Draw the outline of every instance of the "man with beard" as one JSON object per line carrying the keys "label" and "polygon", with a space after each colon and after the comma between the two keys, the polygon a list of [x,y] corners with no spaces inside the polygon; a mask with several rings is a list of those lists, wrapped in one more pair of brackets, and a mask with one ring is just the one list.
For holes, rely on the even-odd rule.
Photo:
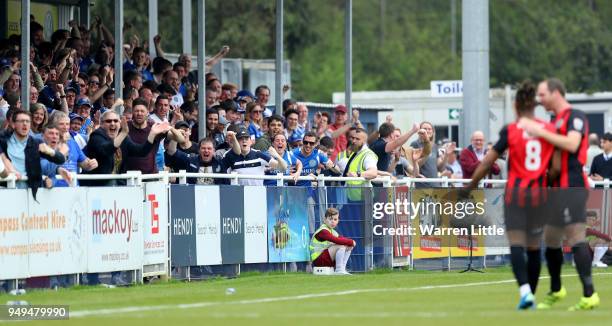
{"label": "man with beard", "polygon": [[212,138],[215,149],[217,149],[226,143],[225,139],[225,135],[219,131],[219,112],[215,108],[211,108],[206,111],[206,121],[207,119],[206,127],[207,131],[206,132],[206,138]]}
{"label": "man with beard", "polygon": [[[144,144],[136,144],[128,137],[129,127],[126,119],[121,120],[118,114],[113,111],[108,111],[102,114],[101,121],[101,126],[92,133],[89,139],[87,147],[87,152],[88,156],[98,161],[98,167],[86,173],[88,174],[118,174],[124,161],[124,154],[143,157],[157,148],[154,146],[155,138],[160,134],[170,131],[170,126],[168,122],[157,123],[153,125]],[[82,184],[90,186],[112,186],[117,184],[116,180],[83,180]]]}
{"label": "man with beard", "polygon": [[[133,101],[132,114],[132,120],[128,123],[129,129],[128,137],[136,144],[144,144],[147,140],[154,123],[147,118],[149,116],[145,100],[137,99]],[[144,174],[154,174],[158,172],[156,161],[156,151],[153,150],[148,152],[147,156],[142,156],[137,153],[124,152],[123,155],[125,161],[120,171],[124,173],[125,171],[136,170],[140,171]],[[158,148],[161,141],[166,134],[162,134],[155,137],[153,144],[153,148]]]}
{"label": "man with beard", "polygon": [[[343,176],[348,177],[362,177],[368,180],[376,178],[379,173],[377,168],[378,158],[374,152],[370,149],[368,147],[366,143],[367,137],[367,132],[362,128],[356,128],[354,134],[350,136],[351,146],[351,155],[343,168]],[[355,189],[347,189],[347,196],[350,201],[358,201],[362,200],[360,187],[364,187],[365,181],[347,181],[346,185]]]}

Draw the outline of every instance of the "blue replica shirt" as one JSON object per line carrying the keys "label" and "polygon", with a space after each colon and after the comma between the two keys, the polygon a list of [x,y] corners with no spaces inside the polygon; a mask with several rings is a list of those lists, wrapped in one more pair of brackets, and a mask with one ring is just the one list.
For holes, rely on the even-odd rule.
{"label": "blue replica shirt", "polygon": [[[265,171],[265,175],[277,175],[278,173],[282,173],[286,176],[290,175],[291,167],[295,165],[297,161],[297,159],[293,153],[288,150],[286,150],[283,155],[283,159],[287,164],[287,169],[284,171],[277,169],[273,169],[267,170]],[[275,180],[264,180],[264,185],[267,186],[275,186],[277,185],[277,181]],[[283,183],[286,184],[286,182]]]}
{"label": "blue replica shirt", "polygon": [[260,129],[262,128],[257,126],[252,122],[251,121],[248,127],[248,131],[251,137],[251,139],[253,139],[255,140],[263,136],[263,131]]}
{"label": "blue replica shirt", "polygon": [[[68,156],[65,163],[60,166],[68,171],[78,173],[79,171],[79,164],[87,159],[85,155],[77,143],[74,139],[68,139],[67,143],[69,150]],[[54,180],[54,186],[59,187],[66,187],[70,185],[64,180]]]}
{"label": "blue replica shirt", "polygon": [[[301,176],[307,176],[310,174],[316,175],[319,164],[327,164],[328,158],[324,153],[319,151],[318,149],[314,149],[309,156],[304,156],[300,149],[296,148],[293,152],[294,156],[302,163],[302,171]],[[311,186],[311,181],[299,180],[296,185],[299,186]]]}

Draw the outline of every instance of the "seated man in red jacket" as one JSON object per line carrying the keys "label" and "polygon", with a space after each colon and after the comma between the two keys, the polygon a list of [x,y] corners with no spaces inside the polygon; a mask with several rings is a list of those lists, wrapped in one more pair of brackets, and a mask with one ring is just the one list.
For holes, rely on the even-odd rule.
{"label": "seated man in red jacket", "polygon": [[337,209],[333,208],[328,208],[325,214],[324,222],[314,234],[311,240],[310,250],[311,252],[311,261],[315,267],[335,267],[335,273],[340,274],[351,275],[346,270],[346,265],[352,250],[356,244],[354,240],[339,236],[338,232],[334,230],[339,222],[339,213]]}
{"label": "seated man in red jacket", "polygon": [[[485,142],[484,135],[482,131],[475,131],[472,135],[471,140],[471,144],[462,150],[459,157],[459,161],[462,169],[463,174],[463,178],[470,179],[472,175],[484,157],[486,153]],[[498,165],[494,163],[490,170],[491,174],[496,175],[500,175],[500,169]]]}

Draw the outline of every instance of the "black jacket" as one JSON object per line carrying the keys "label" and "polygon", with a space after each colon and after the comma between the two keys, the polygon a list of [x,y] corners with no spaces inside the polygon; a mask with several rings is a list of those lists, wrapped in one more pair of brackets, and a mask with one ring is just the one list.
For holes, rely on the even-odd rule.
{"label": "black jacket", "polygon": [[[177,150],[174,155],[168,155],[168,160],[166,163],[175,170],[185,170],[190,173],[198,173],[201,166],[211,166],[214,173],[225,173],[225,169],[223,167],[222,162],[213,156],[212,161],[208,163],[202,162],[199,155],[188,155],[184,152]],[[214,178],[214,184],[218,185],[221,184],[229,184],[229,179]],[[196,184],[198,179],[194,178],[187,178],[187,182],[190,184]]]}
{"label": "black jacket", "polygon": [[[88,158],[96,159],[98,163],[98,167],[90,171],[85,171],[84,174],[112,174],[115,164],[115,152],[114,141],[108,135],[104,129],[98,128],[91,134],[86,147],[86,153]],[[129,157],[124,153],[128,153],[132,156],[145,156],[155,147],[148,141],[143,144],[136,144],[128,137],[126,137],[120,147],[123,154],[123,159]],[[118,183],[114,180],[82,180],[80,183],[85,186],[111,186]]]}
{"label": "black jacket", "polygon": [[[42,171],[40,162],[41,158],[45,158],[51,162],[60,165],[65,162],[66,158],[61,152],[55,151],[55,156],[50,156],[40,153],[38,148],[42,141],[29,136],[28,137],[25,149],[25,163],[26,173],[28,178],[27,183],[28,187],[31,188],[34,199],[36,199],[36,195],[38,188],[42,186]],[[1,137],[0,138],[0,147],[10,161],[10,157],[8,154],[8,141],[13,133],[8,133]]]}

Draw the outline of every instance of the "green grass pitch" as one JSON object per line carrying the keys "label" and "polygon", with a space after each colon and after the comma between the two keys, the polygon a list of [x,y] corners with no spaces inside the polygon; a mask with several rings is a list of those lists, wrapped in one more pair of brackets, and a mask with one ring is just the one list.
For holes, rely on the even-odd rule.
{"label": "green grass pitch", "polygon": [[[566,312],[567,308],[578,301],[581,290],[575,270],[568,266],[564,270],[563,281],[569,292],[568,297],[551,311],[517,311],[518,291],[509,267],[489,269],[484,274],[476,273],[408,271],[383,271],[351,276],[316,276],[301,273],[245,274],[235,279],[217,279],[189,283],[176,281],[123,288],[79,287],[54,291],[31,291],[25,295],[17,297],[4,294],[0,296],[0,305],[10,300],[25,300],[32,304],[64,304],[70,306],[70,321],[34,321],[26,324],[95,325],[113,326],[126,325],[162,325],[167,326],[190,325],[306,325],[321,324],[322,320],[331,325],[542,325],[608,325],[612,319],[612,270],[594,268],[594,282],[603,303],[597,310],[582,312]],[[544,267],[537,297],[541,299],[549,284]],[[226,295],[227,288],[235,288],[235,293]]]}

